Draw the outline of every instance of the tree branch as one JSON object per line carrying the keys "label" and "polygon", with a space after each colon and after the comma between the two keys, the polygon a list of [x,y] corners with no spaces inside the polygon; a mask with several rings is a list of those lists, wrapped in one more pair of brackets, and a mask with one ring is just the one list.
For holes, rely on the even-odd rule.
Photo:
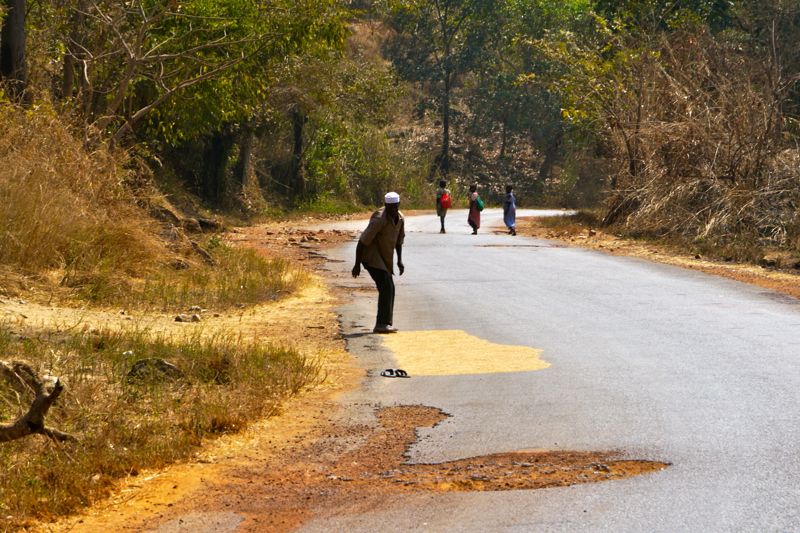
{"label": "tree branch", "polygon": [[175,86],[167,90],[154,100],[134,113],[117,131],[112,138],[114,142],[118,141],[123,135],[132,130],[134,125],[144,116],[179,91],[203,81],[214,78],[222,72],[243,61],[246,58],[239,58],[222,64],[212,70],[181,82]]}
{"label": "tree branch", "polygon": [[64,387],[60,380],[54,379],[52,390],[48,391],[44,382],[28,364],[20,361],[8,362],[0,361],[0,376],[16,391],[33,392],[35,396],[27,413],[11,424],[0,424],[0,443],[20,439],[32,434],[40,434],[59,442],[72,441],[77,440],[74,436],[45,426],[44,419],[50,408],[55,402],[63,391]]}

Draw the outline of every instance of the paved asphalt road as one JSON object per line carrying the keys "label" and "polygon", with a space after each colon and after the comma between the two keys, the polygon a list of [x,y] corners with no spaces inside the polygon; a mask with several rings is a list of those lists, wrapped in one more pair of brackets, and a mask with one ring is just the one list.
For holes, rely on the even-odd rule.
{"label": "paved asphalt road", "polygon": [[[440,408],[453,416],[435,428],[421,432],[422,438],[411,450],[412,462],[436,462],[520,449],[621,450],[626,457],[671,462],[672,466],[661,472],[620,481],[534,491],[417,494],[406,496],[368,514],[308,523],[303,531],[800,531],[800,302],[762,289],[674,267],[560,246],[556,243],[491,233],[486,226],[501,225],[499,210],[485,210],[481,235],[470,236],[463,210],[448,215],[449,233],[440,236],[435,216],[408,217],[404,253],[407,274],[397,279],[396,326],[403,330],[461,330],[491,342],[540,348],[551,367],[533,372],[384,379],[375,372],[392,365],[392,354],[381,347],[382,337],[365,333],[373,327],[376,293],[355,290],[355,302],[340,310],[350,349],[370,374],[363,389],[343,400],[353,405],[423,404]],[[370,286],[371,278],[348,279],[355,243],[330,252],[330,267],[346,286]],[[364,221],[336,226],[363,230]]]}

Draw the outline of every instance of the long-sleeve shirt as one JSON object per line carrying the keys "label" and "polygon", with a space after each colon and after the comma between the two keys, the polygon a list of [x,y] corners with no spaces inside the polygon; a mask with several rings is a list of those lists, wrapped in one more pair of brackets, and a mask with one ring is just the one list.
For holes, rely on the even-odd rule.
{"label": "long-sleeve shirt", "polygon": [[396,224],[386,213],[384,207],[373,213],[367,227],[361,235],[359,240],[365,247],[362,261],[368,266],[386,271],[393,274],[394,253],[396,246],[402,245],[405,236],[404,229],[404,216],[398,211],[398,220]]}

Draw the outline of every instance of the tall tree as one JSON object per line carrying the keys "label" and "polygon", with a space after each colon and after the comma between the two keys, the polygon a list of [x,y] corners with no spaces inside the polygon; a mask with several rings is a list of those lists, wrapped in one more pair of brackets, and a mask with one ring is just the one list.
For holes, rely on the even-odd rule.
{"label": "tall tree", "polygon": [[389,46],[390,55],[400,74],[408,79],[431,84],[436,92],[441,120],[441,150],[437,160],[437,167],[444,174],[448,173],[450,166],[450,141],[453,92],[460,77],[474,69],[484,57],[483,49],[494,33],[500,4],[494,0],[405,0],[394,2],[390,21],[398,36]]}
{"label": "tall tree", "polygon": [[[297,84],[293,74],[306,58],[319,56],[336,58],[347,34],[347,10],[342,9],[340,0],[277,0],[262,9],[255,9],[258,3],[251,0],[229,0],[225,2],[201,2],[197,5],[212,6],[218,11],[214,17],[206,16],[227,41],[226,46],[205,50],[201,62],[183,60],[177,64],[189,68],[197,62],[201,67],[216,59],[229,66],[218,75],[172,93],[166,101],[174,105],[157,105],[138,125],[136,133],[139,138],[148,138],[150,143],[177,148],[176,154],[201,149],[205,163],[198,167],[191,161],[174,161],[188,175],[194,175],[204,198],[214,203],[224,202],[239,195],[253,169],[253,155],[257,160],[258,138],[277,120],[276,115],[298,118],[294,123],[291,192],[301,197],[306,187],[303,159],[307,134],[304,120],[307,86]],[[163,88],[148,76],[132,85],[130,99],[136,105],[151,98]],[[198,32],[201,21],[196,18],[192,22]],[[228,161],[238,153],[237,162]]]}
{"label": "tall tree", "polygon": [[558,93],[549,87],[549,81],[558,74],[558,66],[539,50],[538,43],[553,33],[564,32],[576,33],[588,18],[589,0],[566,0],[559,2],[544,0],[504,0],[503,7],[502,27],[487,48],[487,59],[478,72],[479,78],[469,100],[469,106],[475,117],[474,122],[482,134],[500,127],[500,157],[505,156],[510,136],[524,134],[542,158],[539,168],[539,180],[543,182],[551,177],[551,173],[559,157],[564,134],[561,113],[562,102]]}
{"label": "tall tree", "polygon": [[5,14],[0,32],[0,79],[4,80],[9,96],[13,99],[18,101],[23,98],[27,85],[26,46],[26,34],[25,27],[27,6],[25,0],[5,0]]}

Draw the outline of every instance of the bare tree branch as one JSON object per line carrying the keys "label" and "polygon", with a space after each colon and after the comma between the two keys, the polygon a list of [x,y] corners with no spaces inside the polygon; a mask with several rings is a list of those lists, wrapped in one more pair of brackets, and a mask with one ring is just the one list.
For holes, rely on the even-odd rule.
{"label": "bare tree branch", "polygon": [[50,408],[64,390],[63,384],[57,378],[50,380],[53,386],[49,392],[46,384],[28,364],[20,361],[6,362],[0,360],[0,377],[17,392],[34,393],[34,398],[27,413],[11,424],[0,424],[0,443],[20,439],[32,434],[40,434],[59,442],[77,440],[74,436],[45,426],[44,419]]}

